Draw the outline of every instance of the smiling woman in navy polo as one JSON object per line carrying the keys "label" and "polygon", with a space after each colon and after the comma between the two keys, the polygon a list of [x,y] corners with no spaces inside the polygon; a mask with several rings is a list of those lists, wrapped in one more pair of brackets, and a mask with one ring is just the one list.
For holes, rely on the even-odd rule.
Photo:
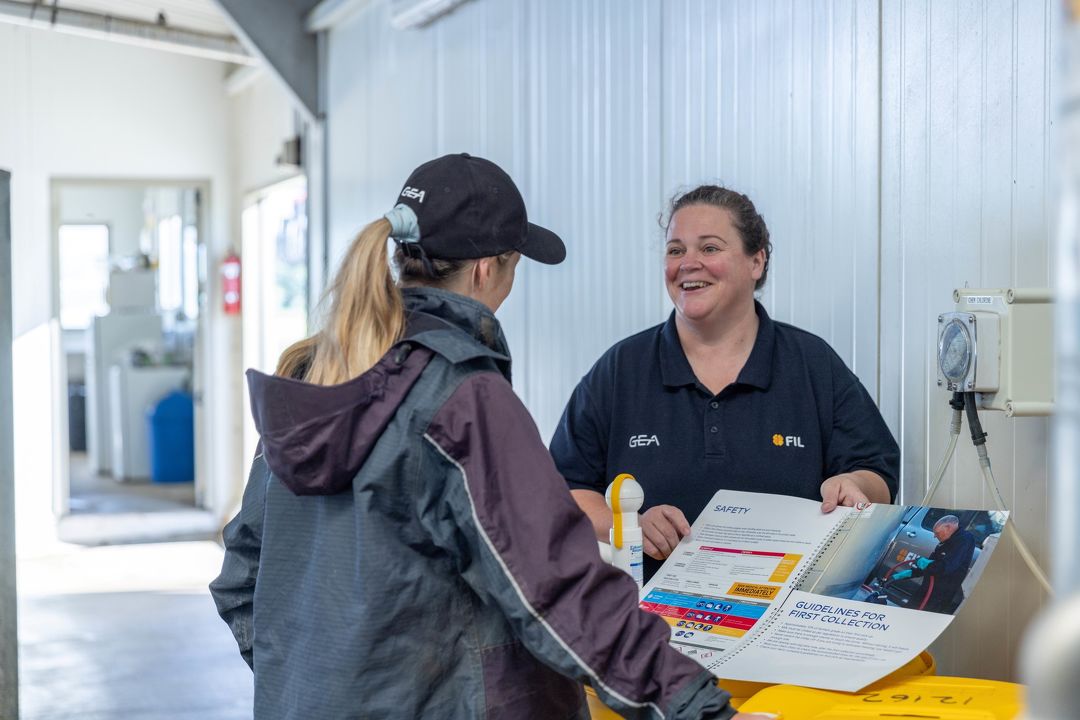
{"label": "smiling woman in navy polo", "polygon": [[645,502],[640,520],[645,540],[645,575],[650,576],[675,546],[716,490],[728,489],[775,493],[822,500],[826,513],[839,505],[891,501],[897,490],[899,449],[867,391],[823,339],[789,325],[773,321],[753,296],[765,281],[771,245],[764,221],[746,196],[715,186],[701,186],[672,200],[667,230],[665,282],[675,308],[667,322],[627,338],[606,351],[575,389],[552,440],[551,451],[577,502],[591,519],[599,539],[606,542],[613,519],[602,494],[617,473],[632,473],[644,489]]}

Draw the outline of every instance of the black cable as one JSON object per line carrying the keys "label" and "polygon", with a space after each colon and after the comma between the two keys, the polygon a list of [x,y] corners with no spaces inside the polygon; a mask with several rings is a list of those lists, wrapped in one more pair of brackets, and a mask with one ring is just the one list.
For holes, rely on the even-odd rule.
{"label": "black cable", "polygon": [[977,447],[985,444],[988,434],[983,432],[976,405],[975,396],[974,392],[963,393],[967,417],[969,427],[973,444]]}

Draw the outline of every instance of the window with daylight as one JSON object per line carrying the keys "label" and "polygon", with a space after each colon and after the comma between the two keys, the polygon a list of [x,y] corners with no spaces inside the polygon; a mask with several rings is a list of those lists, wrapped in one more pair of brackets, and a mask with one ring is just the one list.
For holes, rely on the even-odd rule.
{"label": "window with daylight", "polygon": [[109,280],[109,227],[102,224],[67,224],[59,226],[59,263],[60,317],[61,327],[65,329],[84,329],[89,326],[93,317],[107,313],[109,309],[106,296]]}

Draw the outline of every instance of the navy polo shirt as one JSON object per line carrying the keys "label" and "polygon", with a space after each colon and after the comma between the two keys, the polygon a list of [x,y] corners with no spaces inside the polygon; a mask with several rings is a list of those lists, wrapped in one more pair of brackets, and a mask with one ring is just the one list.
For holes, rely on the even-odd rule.
{"label": "navy polo shirt", "polygon": [[[618,473],[631,473],[644,489],[644,510],[662,503],[680,508],[691,524],[718,488],[771,493],[821,500],[820,484],[830,476],[857,469],[870,470],[883,477],[895,499],[899,466],[899,448],[866,389],[823,339],[788,324],[772,321],[761,304],[754,302],[760,325],[752,351],[735,382],[714,395],[697,380],[678,339],[674,311],[667,322],[631,336],[610,348],[579,383],[569,401],[550,445],[551,454],[571,489],[590,489],[602,494]],[[646,557],[646,575],[651,574],[659,564]]]}

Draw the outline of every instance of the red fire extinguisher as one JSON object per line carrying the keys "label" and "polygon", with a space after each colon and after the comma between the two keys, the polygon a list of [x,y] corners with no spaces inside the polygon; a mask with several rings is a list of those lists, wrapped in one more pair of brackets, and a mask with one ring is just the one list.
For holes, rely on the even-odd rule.
{"label": "red fire extinguisher", "polygon": [[222,261],[221,268],[223,299],[223,307],[225,314],[232,315],[240,314],[241,308],[241,261],[239,257],[234,251],[230,251]]}

